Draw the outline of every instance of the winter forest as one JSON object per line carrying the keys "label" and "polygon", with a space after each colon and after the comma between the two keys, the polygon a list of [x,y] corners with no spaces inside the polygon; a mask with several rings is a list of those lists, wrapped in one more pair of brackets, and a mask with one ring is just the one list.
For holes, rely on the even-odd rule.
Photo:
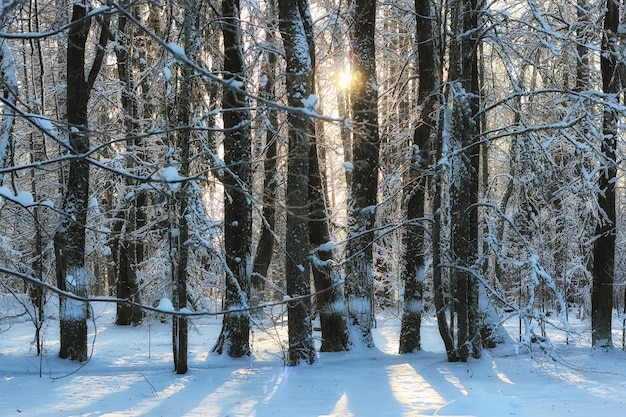
{"label": "winter forest", "polygon": [[[466,363],[503,343],[515,343],[528,351],[547,351],[572,341],[602,352],[626,348],[626,267],[624,222],[626,198],[621,176],[626,79],[626,6],[621,0],[414,0],[72,0],[0,0],[0,296],[0,335],[25,318],[33,341],[22,350],[33,356],[48,354],[77,363],[87,362],[98,342],[89,337],[95,306],[113,305],[115,326],[130,331],[156,320],[170,325],[170,360],[177,375],[187,374],[194,322],[209,317],[220,320],[219,333],[205,349],[227,358],[250,357],[253,330],[284,325],[283,365],[304,367],[317,361],[320,353],[374,349],[378,314],[394,317],[398,327],[397,354],[420,352],[424,322],[433,323],[446,361]],[[585,339],[570,321],[584,323]]]}

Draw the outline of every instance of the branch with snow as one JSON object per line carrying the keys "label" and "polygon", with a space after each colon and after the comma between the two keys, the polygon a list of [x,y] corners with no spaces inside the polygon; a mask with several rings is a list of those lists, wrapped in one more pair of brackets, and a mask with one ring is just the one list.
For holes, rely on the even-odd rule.
{"label": "branch with snow", "polygon": [[112,297],[83,297],[68,291],[64,291],[55,286],[27,274],[4,267],[0,266],[0,273],[8,274],[21,279],[34,285],[45,289],[65,298],[86,303],[107,303],[124,304],[142,309],[142,310],[157,313],[189,317],[218,316],[235,313],[245,313],[287,304],[299,300],[310,299],[320,294],[330,291],[333,287],[327,288],[310,294],[299,296],[292,296],[285,300],[273,302],[263,303],[253,307],[246,306],[236,307],[232,307],[226,310],[214,311],[201,310],[199,311],[194,311],[187,309],[177,310],[173,308],[171,300],[166,298],[162,298],[156,307],[138,303],[128,299],[123,299]]}

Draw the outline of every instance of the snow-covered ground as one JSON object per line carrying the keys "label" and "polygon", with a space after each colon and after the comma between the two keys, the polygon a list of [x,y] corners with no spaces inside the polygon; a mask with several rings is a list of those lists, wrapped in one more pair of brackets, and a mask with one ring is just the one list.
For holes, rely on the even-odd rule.
{"label": "snow-covered ground", "polygon": [[[283,324],[255,328],[253,338],[254,357],[250,359],[235,360],[209,353],[220,331],[221,318],[194,319],[190,333],[189,373],[181,376],[172,372],[170,324],[152,318],[140,327],[118,327],[113,324],[115,306],[98,304],[90,330],[94,356],[84,365],[58,359],[58,322],[48,320],[44,329],[45,354],[37,357],[33,344],[34,328],[26,315],[14,320],[0,319],[0,416],[174,416],[230,417],[241,416],[271,417],[342,416],[468,416],[491,417],[516,416],[584,416],[623,417],[626,412],[626,353],[617,349],[612,352],[590,352],[587,333],[571,337],[571,344],[557,342],[552,360],[538,348],[531,352],[512,343],[484,353],[483,358],[465,363],[447,363],[434,320],[427,320],[423,329],[423,352],[407,355],[397,355],[398,321],[391,311],[380,315],[375,333],[376,349],[320,354],[316,364],[284,367],[282,358],[286,329]],[[4,298],[1,315],[5,318],[7,302]]]}

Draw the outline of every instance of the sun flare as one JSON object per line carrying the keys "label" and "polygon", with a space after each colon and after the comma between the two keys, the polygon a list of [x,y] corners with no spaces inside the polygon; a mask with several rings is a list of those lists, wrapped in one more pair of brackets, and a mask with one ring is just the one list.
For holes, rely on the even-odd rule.
{"label": "sun flare", "polygon": [[354,77],[352,73],[349,68],[346,68],[342,70],[337,74],[337,87],[341,90],[348,90],[350,87],[353,81]]}

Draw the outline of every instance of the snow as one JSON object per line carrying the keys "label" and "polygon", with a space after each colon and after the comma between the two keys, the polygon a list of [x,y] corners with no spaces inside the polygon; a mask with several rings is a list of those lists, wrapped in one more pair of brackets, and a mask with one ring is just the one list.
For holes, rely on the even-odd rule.
{"label": "snow", "polygon": [[314,114],[318,107],[319,99],[316,95],[312,94],[310,94],[306,99],[302,99],[303,108],[310,109]]}
{"label": "snow", "polygon": [[174,57],[175,58],[180,61],[185,62],[189,61],[189,60],[184,50],[184,48],[177,44],[172,42],[166,44],[167,49]]}
{"label": "snow", "polygon": [[172,74],[170,68],[168,67],[164,67],[162,70],[163,73],[166,80],[170,80],[172,78]]}
{"label": "snow", "polygon": [[164,312],[174,312],[175,310],[172,302],[170,299],[163,297],[165,298],[162,298],[157,306],[157,310]]}
{"label": "snow", "polygon": [[24,191],[17,191],[17,194],[13,194],[13,193],[9,188],[5,186],[0,186],[0,197],[1,197],[14,202],[24,207],[28,207],[35,204],[33,196],[30,192]]}
{"label": "snow", "polygon": [[172,166],[168,166],[163,169],[163,180],[170,185],[169,186],[172,190],[176,190],[180,187],[180,182],[186,178],[181,176],[180,177],[178,170]]}
{"label": "snow", "polygon": [[[88,321],[90,342],[95,338],[93,356],[84,365],[58,358],[58,321],[47,319],[42,330],[44,339],[44,358],[37,357],[32,344],[34,328],[27,316],[0,319],[0,415],[4,417],[31,416],[65,417],[70,416],[230,416],[284,417],[303,416],[459,416],[470,417],[621,416],[626,404],[626,353],[617,349],[608,353],[589,350],[588,323],[576,322],[580,334],[578,340],[568,345],[555,338],[558,355],[554,361],[537,349],[530,353],[512,341],[467,363],[448,363],[434,322],[429,316],[422,327],[422,352],[406,355],[397,354],[399,321],[395,311],[379,313],[373,334],[377,348],[319,354],[315,365],[283,366],[287,336],[285,324],[254,326],[252,359],[233,359],[210,352],[221,329],[222,317],[191,318],[193,331],[189,333],[189,373],[177,376],[172,370],[171,325],[151,316],[140,326],[114,326],[115,305],[94,303],[94,317]],[[9,296],[0,297],[0,308],[7,316],[20,311],[19,304]],[[47,315],[57,315],[51,307]],[[276,310],[275,317],[286,311]]]}

